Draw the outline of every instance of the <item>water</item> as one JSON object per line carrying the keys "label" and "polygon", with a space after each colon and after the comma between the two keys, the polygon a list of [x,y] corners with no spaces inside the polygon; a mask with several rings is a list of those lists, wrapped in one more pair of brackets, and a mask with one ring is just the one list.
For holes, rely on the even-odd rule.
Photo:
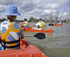
{"label": "water", "polygon": [[[48,23],[46,23],[45,31],[46,30],[50,28],[54,29],[53,30],[53,32],[51,33],[45,33],[46,37],[47,38],[40,40],[42,39],[38,39],[34,37],[24,37],[25,39],[33,44],[38,47],[41,51],[47,55],[47,57],[70,57],[70,26],[69,28],[70,24],[68,24],[62,23],[66,26],[62,27],[58,26],[48,26]],[[25,32],[26,31],[22,32],[25,34],[23,35],[34,35],[38,32]],[[29,23],[30,27],[32,24],[36,24],[34,23]]]}
{"label": "water", "polygon": [[[53,32],[51,33],[46,33],[45,32],[46,38],[42,40],[37,39],[33,37],[25,37],[26,40],[30,42],[36,46],[49,57],[70,57],[70,26],[69,28],[70,24],[68,24],[62,23],[66,26],[62,27],[58,26],[48,26],[48,23],[46,23],[45,31],[46,30],[50,28],[54,29],[53,30]],[[23,32],[25,36],[26,35],[34,35],[38,32]],[[28,23],[31,25],[32,24],[36,24],[34,23]]]}

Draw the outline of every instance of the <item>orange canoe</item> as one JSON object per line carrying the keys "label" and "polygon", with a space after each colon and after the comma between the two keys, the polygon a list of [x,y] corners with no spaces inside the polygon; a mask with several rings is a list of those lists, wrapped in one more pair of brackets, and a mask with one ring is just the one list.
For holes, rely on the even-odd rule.
{"label": "orange canoe", "polygon": [[53,24],[53,26],[65,26],[63,25]]}
{"label": "orange canoe", "polygon": [[26,27],[28,28],[23,27],[23,30],[26,31],[37,32],[52,32],[52,28],[50,28],[47,30],[40,30],[30,29],[33,27]]}
{"label": "orange canoe", "polygon": [[15,50],[2,51],[0,51],[0,57],[48,57],[46,55],[35,46],[29,42],[23,39],[22,38],[20,42],[21,46],[21,49]]}

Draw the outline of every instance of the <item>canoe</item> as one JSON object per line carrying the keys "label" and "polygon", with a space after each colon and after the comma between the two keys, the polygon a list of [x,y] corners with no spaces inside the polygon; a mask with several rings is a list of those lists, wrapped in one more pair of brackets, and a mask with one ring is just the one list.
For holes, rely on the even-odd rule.
{"label": "canoe", "polygon": [[53,24],[53,26],[65,26],[63,25]]}
{"label": "canoe", "polygon": [[52,28],[50,28],[47,30],[42,30],[30,29],[33,27],[26,27],[28,28],[23,27],[23,30],[26,31],[37,32],[52,32]]}
{"label": "canoe", "polygon": [[53,24],[47,24],[50,26],[63,26],[65,25]]}
{"label": "canoe", "polygon": [[[4,51],[0,51],[0,57],[48,57],[34,45],[27,41],[23,39],[20,40],[21,48],[22,49],[12,50]],[[0,42],[1,42],[1,41],[0,40]]]}

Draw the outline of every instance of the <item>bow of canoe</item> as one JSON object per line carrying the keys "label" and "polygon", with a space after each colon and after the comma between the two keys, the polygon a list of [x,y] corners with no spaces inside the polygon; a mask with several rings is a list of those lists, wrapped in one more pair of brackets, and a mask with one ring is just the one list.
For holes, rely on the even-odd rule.
{"label": "bow of canoe", "polygon": [[[48,57],[34,45],[27,41],[23,39],[20,40],[21,48],[22,49],[12,50],[4,51],[0,51],[0,57]],[[0,40],[0,42],[1,42],[1,41]]]}

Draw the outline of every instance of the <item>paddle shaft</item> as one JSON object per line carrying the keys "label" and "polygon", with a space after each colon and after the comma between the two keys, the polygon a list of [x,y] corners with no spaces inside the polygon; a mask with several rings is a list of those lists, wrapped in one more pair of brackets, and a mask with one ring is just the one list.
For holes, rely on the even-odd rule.
{"label": "paddle shaft", "polygon": [[32,35],[24,35],[24,37],[35,37]]}

